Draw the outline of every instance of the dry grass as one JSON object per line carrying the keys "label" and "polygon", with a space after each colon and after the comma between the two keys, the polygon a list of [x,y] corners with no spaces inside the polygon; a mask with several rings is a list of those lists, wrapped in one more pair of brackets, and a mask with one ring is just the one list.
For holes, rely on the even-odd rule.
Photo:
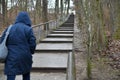
{"label": "dry grass", "polygon": [[120,78],[119,74],[120,76],[120,70],[118,69],[114,69],[107,63],[111,62],[109,58],[105,56],[95,55],[94,56],[92,59],[92,77],[93,79],[91,80],[119,80]]}

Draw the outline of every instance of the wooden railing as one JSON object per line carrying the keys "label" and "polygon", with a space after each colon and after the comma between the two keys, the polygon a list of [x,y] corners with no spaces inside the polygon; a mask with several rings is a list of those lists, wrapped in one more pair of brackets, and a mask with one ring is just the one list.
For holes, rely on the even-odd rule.
{"label": "wooden railing", "polygon": [[35,36],[37,40],[36,40],[38,44],[40,41],[41,40],[47,36],[50,32],[54,30],[61,25],[67,20],[69,16],[65,16],[65,17],[55,20],[52,20],[45,23],[37,24],[39,25],[34,25],[32,26]]}

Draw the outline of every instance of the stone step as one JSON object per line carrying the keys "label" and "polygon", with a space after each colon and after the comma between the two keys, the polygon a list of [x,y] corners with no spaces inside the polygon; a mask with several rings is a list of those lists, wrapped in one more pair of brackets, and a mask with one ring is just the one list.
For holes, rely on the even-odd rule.
{"label": "stone step", "polygon": [[[52,72],[47,73],[45,72],[46,73],[42,72],[32,72],[31,75],[31,80],[66,80],[66,73]],[[17,75],[16,78],[16,80],[22,80],[22,75]],[[1,80],[7,80],[5,79],[7,78],[3,79]]]}
{"label": "stone step", "polygon": [[65,23],[60,26],[60,27],[64,26],[65,27],[73,27],[75,25],[72,23]]}
{"label": "stone step", "polygon": [[73,34],[73,31],[54,31],[51,33],[60,34]]}
{"label": "stone step", "polygon": [[73,24],[64,24],[59,27],[73,27],[75,25]]}
{"label": "stone step", "polygon": [[33,56],[33,60],[32,71],[37,70],[52,70],[50,71],[55,70],[59,70],[57,71],[61,70],[65,71],[67,67],[67,63],[68,53],[62,53],[62,54],[58,52],[59,53],[35,53]]}
{"label": "stone step", "polygon": [[46,37],[51,38],[73,38],[73,34],[48,34],[48,36]]}
{"label": "stone step", "polygon": [[60,27],[57,29],[73,29],[73,27]]}
{"label": "stone step", "polygon": [[55,31],[57,30],[53,31],[54,32],[69,32],[73,33],[73,31],[64,31],[66,30],[62,31]]}
{"label": "stone step", "polygon": [[56,31],[73,31],[73,29],[56,29]]}
{"label": "stone step", "polygon": [[75,31],[71,29],[72,30],[68,30],[60,29],[56,29],[56,31]]}
{"label": "stone step", "polygon": [[70,19],[65,22],[66,23],[74,23],[74,19]]}
{"label": "stone step", "polygon": [[46,38],[41,41],[39,42],[42,43],[72,43],[73,41],[73,39],[71,38]]}
{"label": "stone step", "polygon": [[72,51],[72,43],[42,43],[38,44],[36,48],[36,52],[47,52],[52,51],[50,52],[55,51]]}
{"label": "stone step", "polygon": [[66,28],[62,27],[64,28],[61,27],[56,29],[57,30],[73,30],[73,28]]}
{"label": "stone step", "polygon": [[74,24],[74,22],[69,22],[68,20],[63,23],[64,24]]}

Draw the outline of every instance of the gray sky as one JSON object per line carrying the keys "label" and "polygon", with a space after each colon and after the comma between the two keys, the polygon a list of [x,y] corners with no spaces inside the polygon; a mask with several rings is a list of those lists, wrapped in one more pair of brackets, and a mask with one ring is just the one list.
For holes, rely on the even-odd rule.
{"label": "gray sky", "polygon": [[[48,8],[54,8],[55,4],[55,0],[48,0]],[[70,5],[73,6],[73,2],[70,0]],[[7,1],[9,1],[8,6],[9,8],[11,4],[10,5],[10,0]],[[34,4],[35,4],[35,3],[34,2]]]}
{"label": "gray sky", "polygon": [[[55,0],[48,0],[48,6],[49,8],[53,8],[55,5]],[[73,6],[73,1],[70,0],[70,6]]]}

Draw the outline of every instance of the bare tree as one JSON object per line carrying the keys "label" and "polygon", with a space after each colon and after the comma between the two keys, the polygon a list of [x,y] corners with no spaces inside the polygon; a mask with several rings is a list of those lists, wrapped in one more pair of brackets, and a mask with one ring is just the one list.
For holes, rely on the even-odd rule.
{"label": "bare tree", "polygon": [[67,8],[67,14],[69,14],[70,4],[70,0],[67,0],[68,7]]}
{"label": "bare tree", "polygon": [[41,11],[42,13],[41,9],[42,11],[41,0],[36,0],[36,10],[39,17],[40,19],[41,17]]}
{"label": "bare tree", "polygon": [[[48,1],[46,0],[42,0],[43,7],[42,5],[43,9],[42,7],[42,19],[44,23],[48,21],[48,11],[47,13],[48,9],[48,6],[47,8],[48,4]],[[46,31],[46,27],[48,29],[50,27],[46,26],[48,27],[45,26],[44,28]]]}
{"label": "bare tree", "polygon": [[55,16],[56,20],[59,13],[59,0],[55,0]]}
{"label": "bare tree", "polygon": [[3,26],[6,26],[6,22],[8,21],[6,21],[7,15],[7,0],[2,0],[2,10],[3,22]]}
{"label": "bare tree", "polygon": [[64,10],[63,6],[64,8],[63,4],[63,0],[61,0],[61,4],[60,2],[61,8],[61,16],[63,16],[63,8]]}

